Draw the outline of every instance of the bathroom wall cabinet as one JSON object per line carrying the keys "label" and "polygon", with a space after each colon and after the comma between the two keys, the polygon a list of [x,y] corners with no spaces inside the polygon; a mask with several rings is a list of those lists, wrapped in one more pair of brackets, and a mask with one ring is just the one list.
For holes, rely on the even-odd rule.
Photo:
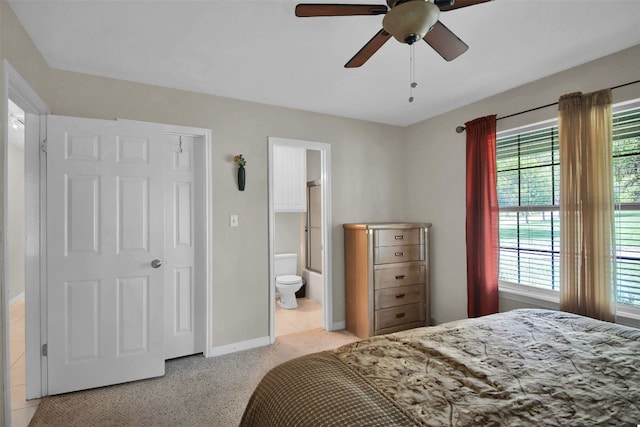
{"label": "bathroom wall cabinet", "polygon": [[429,325],[430,321],[429,240],[430,223],[361,223],[359,224],[344,224],[346,321],[346,329],[361,338]]}
{"label": "bathroom wall cabinet", "polygon": [[275,212],[306,212],[306,184],[307,180],[306,171],[306,149],[297,147],[274,145],[273,150],[274,208]]}

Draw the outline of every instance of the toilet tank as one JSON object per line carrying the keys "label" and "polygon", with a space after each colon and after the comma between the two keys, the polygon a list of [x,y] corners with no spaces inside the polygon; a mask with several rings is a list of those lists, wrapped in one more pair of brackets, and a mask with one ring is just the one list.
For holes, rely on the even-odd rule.
{"label": "toilet tank", "polygon": [[297,275],[297,253],[283,253],[281,254],[275,254],[274,259],[274,266],[275,276],[288,275]]}

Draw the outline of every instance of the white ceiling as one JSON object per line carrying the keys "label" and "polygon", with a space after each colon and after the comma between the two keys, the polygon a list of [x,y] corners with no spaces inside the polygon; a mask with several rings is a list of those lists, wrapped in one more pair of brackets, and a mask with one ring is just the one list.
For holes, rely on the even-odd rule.
{"label": "white ceiling", "polygon": [[[294,9],[298,1],[278,0],[247,1],[193,0],[136,1],[124,0],[9,0],[10,5],[51,67],[316,112],[402,126],[406,126],[470,103],[640,43],[640,0],[500,0],[442,13],[441,21],[471,47],[467,52],[452,62],[446,62],[423,41],[415,45],[416,88],[413,103],[408,102],[410,78],[409,47],[390,39],[362,68],[346,69],[342,66],[381,28],[382,16],[295,18]],[[333,3],[358,3],[358,0],[329,0]],[[385,4],[384,0],[364,0],[370,4]]]}

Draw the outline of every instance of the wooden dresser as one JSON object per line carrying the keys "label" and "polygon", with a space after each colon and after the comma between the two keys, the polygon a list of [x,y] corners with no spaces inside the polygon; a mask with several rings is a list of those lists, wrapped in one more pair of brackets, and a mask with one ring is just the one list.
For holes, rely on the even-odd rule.
{"label": "wooden dresser", "polygon": [[428,325],[430,321],[429,295],[429,237],[430,223],[362,223],[360,224],[344,224],[345,264],[346,329],[361,338],[393,332]]}

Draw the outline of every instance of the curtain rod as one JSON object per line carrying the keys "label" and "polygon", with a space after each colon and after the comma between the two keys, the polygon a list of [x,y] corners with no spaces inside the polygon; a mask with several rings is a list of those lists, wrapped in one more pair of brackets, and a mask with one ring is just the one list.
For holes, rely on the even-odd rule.
{"label": "curtain rod", "polygon": [[[558,105],[558,102],[548,104],[523,111],[511,114],[501,117],[497,118],[496,121],[527,113],[552,106]],[[612,90],[623,87],[635,84],[640,82],[640,80],[636,80],[628,83],[618,85],[610,88]],[[466,126],[456,126],[456,133],[461,133],[466,130]]]}

